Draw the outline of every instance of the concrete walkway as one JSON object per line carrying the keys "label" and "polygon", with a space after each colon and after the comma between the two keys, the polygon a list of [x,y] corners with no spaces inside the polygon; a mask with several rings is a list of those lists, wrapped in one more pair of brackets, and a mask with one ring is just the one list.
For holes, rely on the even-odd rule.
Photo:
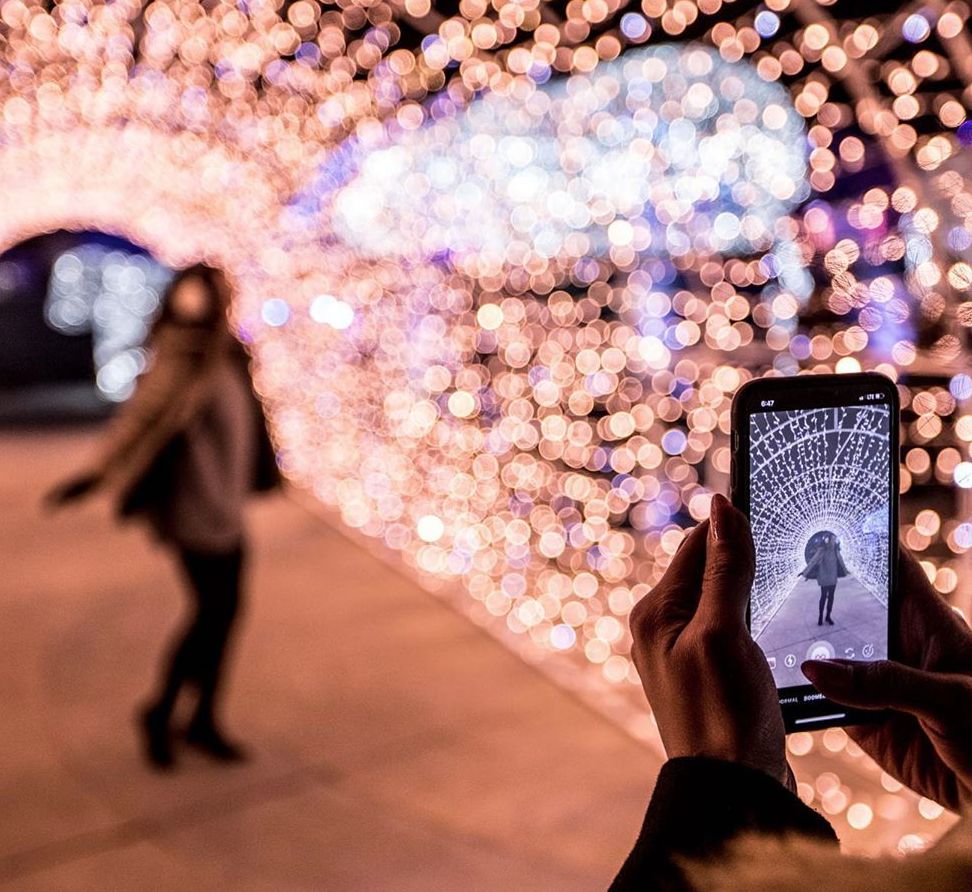
{"label": "concrete walkway", "polygon": [[36,504],[43,489],[81,461],[97,432],[0,434],[0,603],[4,629],[0,658],[0,803],[0,885],[19,890],[389,890],[485,890],[595,890],[605,888],[637,833],[657,763],[652,755],[441,603],[287,499],[275,497],[256,506],[252,518],[254,551],[249,604],[227,705],[229,726],[254,749],[255,759],[244,767],[220,768],[188,755],[173,776],[153,775],[139,761],[132,728],[132,711],[150,685],[164,639],[178,621],[183,599],[171,561],[137,530],[116,528],[102,505],[45,517]]}
{"label": "concrete walkway", "polygon": [[800,580],[757,639],[768,659],[778,686],[802,685],[808,682],[799,667],[804,660],[812,658],[881,659],[887,657],[887,609],[853,575],[838,580],[832,610],[833,625],[818,625],[820,590],[816,580]]}

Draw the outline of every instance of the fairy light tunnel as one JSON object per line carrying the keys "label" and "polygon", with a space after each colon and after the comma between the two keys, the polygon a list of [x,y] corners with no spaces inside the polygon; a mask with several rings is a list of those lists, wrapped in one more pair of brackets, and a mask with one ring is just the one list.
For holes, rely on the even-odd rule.
{"label": "fairy light tunnel", "polygon": [[757,638],[793,589],[797,574],[807,561],[806,550],[811,538],[825,531],[836,535],[849,573],[887,607],[888,551],[883,533],[887,528],[890,493],[885,446],[889,422],[888,411],[871,406],[801,412],[774,412],[755,415],[752,422],[752,522],[754,538],[762,544],[755,583],[752,633]]}
{"label": "fairy light tunnel", "polygon": [[[967,4],[958,2],[839,20],[811,0],[772,0],[729,17],[720,0],[569,3],[562,16],[536,0],[465,0],[447,16],[424,0],[320,3],[69,0],[52,6],[8,0],[0,4],[3,59],[0,93],[0,247],[57,227],[99,229],[137,241],[171,267],[204,257],[229,269],[239,285],[233,323],[251,349],[287,475],[337,511],[345,524],[395,550],[429,588],[463,586],[462,608],[536,661],[571,670],[571,683],[614,699],[634,733],[655,740],[638,700],[625,616],[654,583],[728,471],[729,403],[736,388],[753,374],[878,368],[899,380],[906,413],[902,489],[931,485],[961,494],[972,487],[972,381],[964,360],[972,319],[972,182],[961,148],[970,141]],[[942,826],[932,804],[909,805],[886,778],[883,793],[845,734],[790,737],[804,795],[877,845],[919,846]],[[902,534],[944,596],[960,595],[959,563],[972,545],[972,527],[951,502],[909,515]],[[701,43],[665,46],[689,33]]]}

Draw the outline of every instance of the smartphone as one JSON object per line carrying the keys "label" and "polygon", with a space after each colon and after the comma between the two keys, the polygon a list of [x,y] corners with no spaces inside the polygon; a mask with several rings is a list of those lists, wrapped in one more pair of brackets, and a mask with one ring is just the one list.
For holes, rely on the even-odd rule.
{"label": "smartphone", "polygon": [[812,686],[799,668],[806,659],[837,658],[866,661],[893,658],[897,615],[895,601],[898,540],[899,399],[896,385],[882,374],[868,373],[760,378],[747,383],[737,392],[732,405],[732,502],[750,518],[756,554],[755,577],[748,610],[750,632],[766,656],[775,681],[787,733],[872,721],[875,713],[852,710],[828,700]]}

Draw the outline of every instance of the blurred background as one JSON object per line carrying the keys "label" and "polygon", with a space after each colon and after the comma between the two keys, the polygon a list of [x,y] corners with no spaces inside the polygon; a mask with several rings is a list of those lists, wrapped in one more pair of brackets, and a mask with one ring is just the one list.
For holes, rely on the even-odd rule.
{"label": "blurred background", "polygon": [[[934,586],[966,618],[972,609],[972,168],[972,51],[967,3],[668,0],[461,0],[23,2],[3,0],[0,99],[0,550],[3,560],[3,789],[8,818],[0,835],[0,881],[25,889],[104,887],[283,889],[478,888],[587,889],[606,886],[633,840],[663,752],[628,655],[627,615],[728,480],[729,407],[734,390],[754,375],[877,369],[898,382],[902,403],[902,541],[917,552]],[[139,764],[131,715],[182,604],[175,569],[136,529],[115,526],[105,505],[52,517],[40,510],[41,493],[81,464],[150,359],[144,343],[174,270],[203,258],[228,270],[237,286],[231,324],[249,351],[289,490],[253,508],[253,589],[227,712],[249,732],[256,758],[244,767],[218,770],[189,760],[172,778],[150,774]],[[787,740],[803,799],[826,813],[849,851],[917,852],[941,835],[954,818],[881,773],[838,728]]]}

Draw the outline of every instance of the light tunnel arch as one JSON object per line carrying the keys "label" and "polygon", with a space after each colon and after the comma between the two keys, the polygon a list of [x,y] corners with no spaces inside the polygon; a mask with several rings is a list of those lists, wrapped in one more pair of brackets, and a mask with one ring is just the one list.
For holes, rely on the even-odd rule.
{"label": "light tunnel arch", "polygon": [[754,415],[751,458],[752,526],[758,546],[757,574],[753,590],[753,632],[757,637],[790,594],[797,571],[803,566],[805,545],[813,535],[827,528],[838,536],[848,568],[877,600],[886,605],[889,561],[887,539],[869,527],[874,514],[890,509],[890,470],[886,448],[891,413],[879,407],[855,406],[825,409],[781,411]]}
{"label": "light tunnel arch", "polygon": [[[197,245],[238,274],[241,289],[233,320],[252,338],[258,384],[266,399],[287,473],[332,508],[345,524],[398,551],[427,587],[461,587],[457,604],[529,658],[568,676],[568,666],[582,667],[575,688],[609,688],[602,701],[637,691],[618,711],[643,737],[652,733],[630,661],[625,618],[633,603],[656,583],[690,523],[707,515],[709,492],[696,471],[701,453],[722,454],[730,394],[754,372],[774,366],[792,373],[808,358],[792,337],[799,329],[791,307],[778,312],[764,289],[730,296],[696,285],[704,313],[683,324],[692,337],[720,316],[725,323],[700,352],[665,349],[666,321],[623,360],[646,382],[639,395],[651,414],[621,404],[586,414],[585,375],[560,375],[559,368],[598,357],[597,375],[610,374],[619,348],[564,298],[553,302],[553,322],[573,339],[562,351],[552,335],[542,347],[550,377],[542,381],[513,366],[495,403],[482,398],[485,383],[462,366],[490,365],[464,353],[479,327],[489,330],[493,357],[521,360],[524,347],[513,330],[537,325],[536,318],[507,309],[502,293],[485,299],[487,329],[473,308],[452,304],[449,290],[464,291],[442,268],[421,269],[354,257],[328,237],[326,214],[312,220],[285,202],[312,175],[316,163],[350,134],[373,134],[398,115],[409,130],[430,119],[432,106],[465,105],[465,66],[422,86],[419,103],[408,99],[384,64],[343,83],[329,83],[328,65],[305,67],[273,38],[282,31],[297,40],[286,20],[289,3],[90,1],[90,28],[66,16],[76,4],[30,4],[12,0],[6,7],[3,54],[20,78],[3,80],[0,161],[8,196],[0,195],[0,234],[18,220],[22,238],[50,226],[88,225],[128,236],[177,266],[198,258]],[[175,133],[186,143],[206,143],[217,129],[230,156],[254,165],[258,195],[219,216],[227,225],[205,229],[192,211],[209,212],[206,202],[186,206],[144,175],[154,162],[144,143],[173,144],[166,177],[181,182]],[[784,291],[809,293],[814,281],[793,242],[784,242],[771,260]],[[569,441],[582,426],[608,462],[600,487],[583,461],[570,463],[551,444]],[[500,46],[473,68],[494,67],[498,87],[531,92],[531,73],[511,71]],[[315,301],[330,295],[353,307],[354,323],[341,331],[315,318]],[[68,129],[83,121],[111,132],[86,164],[64,123]],[[86,189],[73,180],[90,170],[119,170],[130,187]],[[32,209],[31,180],[59,187],[72,200]],[[142,190],[173,206],[170,216],[137,215]],[[789,4],[807,26],[829,18],[819,3]],[[836,219],[842,214],[825,181],[827,170],[810,183]],[[718,49],[755,65],[758,56],[731,37]],[[28,156],[44,145],[48,169],[67,159],[65,177],[59,180]],[[633,530],[611,528],[620,509],[645,512]],[[902,340],[887,369],[906,367],[912,344]],[[764,35],[760,54],[784,49],[785,27],[774,40]],[[839,74],[852,91],[866,82],[850,65]],[[225,15],[237,23],[229,39],[214,39]],[[847,360],[873,366],[875,359],[856,345]],[[761,332],[744,315],[762,308],[768,328]],[[593,52],[593,38],[572,49],[576,63]],[[801,115],[830,137],[825,118],[810,111]],[[94,215],[101,195],[123,211]],[[596,281],[579,301],[607,299]],[[677,449],[668,452],[664,432],[678,428]],[[800,215],[784,214],[779,221],[800,232]],[[865,282],[870,276],[863,259],[849,262]],[[886,41],[864,60],[881,63]],[[829,77],[811,62],[810,82]],[[513,454],[495,448],[501,438],[515,444]],[[758,339],[755,344],[735,337],[737,327]],[[633,562],[626,534],[642,549]],[[207,200],[221,205],[227,198],[216,189]],[[852,122],[866,106],[849,104]],[[653,42],[673,34],[658,26]],[[490,412],[504,417],[488,431]],[[522,408],[536,396],[531,416]],[[464,27],[461,13],[447,20]]]}
{"label": "light tunnel arch", "polygon": [[[256,384],[265,398],[286,474],[340,513],[341,521],[397,550],[429,588],[457,583],[470,596],[462,605],[476,620],[511,635],[543,659],[569,650],[603,682],[635,684],[623,617],[658,578],[682,531],[674,515],[704,516],[708,493],[685,456],[703,454],[710,434],[668,453],[661,439],[675,419],[641,411],[627,395],[616,427],[591,416],[603,382],[641,379],[646,397],[673,372],[681,345],[660,349],[667,311],[645,326],[601,322],[598,311],[577,317],[562,299],[554,311],[545,296],[497,293],[483,302],[486,277],[425,259],[371,256],[329,233],[328,207],[306,210],[290,200],[300,194],[300,173],[284,171],[265,154],[253,155],[206,132],[173,131],[144,122],[64,131],[42,127],[0,153],[0,176],[17,172],[15,189],[0,199],[0,212],[10,209],[0,240],[53,226],[82,225],[122,234],[175,267],[207,255],[234,274],[240,286],[233,320],[256,357]],[[315,300],[329,296],[345,301],[354,313],[354,323],[341,332],[314,317]],[[598,368],[563,379],[530,377],[535,354],[541,365],[596,362]],[[722,375],[703,411],[725,405],[740,376]],[[714,375],[719,361],[704,362],[684,380],[700,384]],[[482,301],[493,314],[487,338],[476,335]],[[544,420],[555,409],[563,412],[565,432]],[[685,473],[669,478],[672,463],[682,462]],[[633,289],[650,289],[634,276]]]}
{"label": "light tunnel arch", "polygon": [[[104,90],[88,126],[62,131],[53,123],[68,108],[32,97],[12,99],[17,135],[0,153],[0,174],[10,174],[20,190],[6,198],[14,220],[37,216],[31,228],[88,214],[84,223],[127,234],[179,266],[205,251],[234,273],[240,286],[233,319],[256,358],[256,382],[266,402],[286,473],[338,513],[343,523],[396,550],[428,587],[460,587],[464,610],[541,660],[568,654],[597,684],[636,685],[625,618],[633,603],[656,583],[681,539],[685,523],[705,517],[710,490],[696,469],[706,451],[720,442],[718,415],[727,413],[730,395],[751,373],[723,366],[747,325],[717,306],[734,298],[713,292],[702,299],[724,322],[709,357],[699,360],[672,337],[671,300],[646,327],[598,318],[610,302],[608,281],[583,280],[586,308],[575,314],[571,297],[534,301],[509,293],[496,270],[371,256],[336,237],[327,201],[297,200],[327,157],[340,159],[340,141],[317,143],[315,130],[303,155],[295,131],[286,131],[282,104],[263,117],[223,128],[218,95],[167,104],[178,76],[142,71],[114,93]],[[354,323],[339,331],[314,309],[318,300],[331,297],[349,305]],[[712,59],[719,83],[752,65],[723,63],[714,49],[688,48],[698,62]],[[599,68],[595,81],[620,85],[622,63]],[[784,118],[803,129],[784,90],[764,87],[785,106]],[[600,397],[603,381],[627,388],[609,407]],[[788,254],[778,251],[771,264],[784,286]],[[638,301],[658,293],[642,280],[633,282]],[[757,121],[763,109],[749,102],[744,116]],[[658,52],[673,59],[687,48],[674,45]],[[46,198],[36,209],[28,180]],[[142,111],[158,87],[158,110]],[[240,179],[221,180],[221,167],[237,172]],[[633,263],[634,241],[620,253]],[[94,187],[76,181],[79,172],[94,180]],[[381,143],[362,139],[365,154]],[[390,126],[392,141],[409,138]],[[261,142],[263,128],[280,137]]]}
{"label": "light tunnel arch", "polygon": [[[132,124],[124,128],[88,129],[39,133],[0,152],[0,172],[5,178],[5,188],[0,196],[0,249],[6,249],[32,235],[58,228],[76,229],[87,226],[120,235],[144,246],[170,266],[181,266],[206,256],[240,269],[242,257],[247,259],[245,273],[258,261],[280,207],[269,173],[221,144]],[[227,183],[219,179],[220,167],[226,171]]]}
{"label": "light tunnel arch", "polygon": [[324,263],[313,232],[287,225],[285,185],[277,170],[247,156],[241,149],[202,134],[166,130],[130,121],[123,126],[66,130],[41,129],[3,147],[0,153],[0,173],[6,185],[0,197],[0,253],[36,236],[57,231],[97,231],[120,237],[141,247],[170,268],[180,268],[202,260],[227,270],[236,285],[236,300],[231,310],[231,323],[242,340],[252,347],[258,378],[265,363],[252,332],[260,323],[260,307],[269,295],[291,294]]}

